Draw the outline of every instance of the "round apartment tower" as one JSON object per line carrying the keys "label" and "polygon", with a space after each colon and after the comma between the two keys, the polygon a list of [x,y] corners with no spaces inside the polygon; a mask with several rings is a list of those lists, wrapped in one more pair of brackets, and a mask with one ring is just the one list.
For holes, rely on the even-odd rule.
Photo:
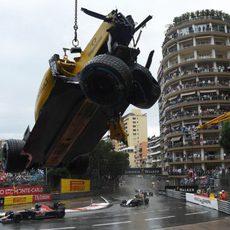
{"label": "round apartment tower", "polygon": [[184,14],[179,17],[175,17],[173,23],[167,30],[162,47],[163,58],[158,73],[158,79],[161,86],[162,94],[159,100],[160,126],[161,140],[162,163],[165,170],[171,173],[180,175],[189,169],[198,170],[210,170],[230,167],[230,157],[219,144],[220,125],[214,125],[204,129],[196,131],[196,127],[230,110],[230,16],[220,11],[210,10],[203,10]]}

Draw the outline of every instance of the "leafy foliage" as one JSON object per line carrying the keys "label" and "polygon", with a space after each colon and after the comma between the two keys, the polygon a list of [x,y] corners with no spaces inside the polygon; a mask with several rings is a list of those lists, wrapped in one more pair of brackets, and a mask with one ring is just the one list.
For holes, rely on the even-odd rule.
{"label": "leafy foliage", "polygon": [[[118,183],[120,176],[124,174],[125,169],[129,167],[128,153],[118,152],[114,151],[112,144],[110,142],[100,141],[95,148],[89,155],[89,166],[88,171],[86,176],[98,181],[100,185],[105,185],[111,183],[115,184]],[[79,174],[79,167],[86,168],[82,165],[82,159],[77,159],[71,166],[67,168],[65,167],[49,169],[47,174],[48,182],[51,188],[56,189],[59,187],[61,178],[73,178],[71,177],[77,178],[84,176]]]}
{"label": "leafy foliage", "polygon": [[202,18],[210,18],[225,21],[229,22],[230,20],[230,15],[221,11],[210,9],[212,10],[207,9],[205,10],[198,10],[195,12],[187,12],[178,17],[178,16],[173,19],[173,22],[175,26],[180,25],[180,24],[185,22],[191,19]]}
{"label": "leafy foliage", "polygon": [[227,122],[224,122],[221,133],[220,144],[225,150],[228,153],[230,153],[230,121],[225,121]]}
{"label": "leafy foliage", "polygon": [[49,169],[47,173],[48,183],[52,189],[57,188],[60,184],[61,177],[62,178],[71,178],[71,176],[68,170],[64,167],[60,168],[53,168]]}
{"label": "leafy foliage", "polygon": [[127,153],[119,152],[114,151],[112,144],[108,142],[102,141],[101,140],[93,151],[90,156],[90,167],[91,175],[94,175],[100,182],[105,183],[109,181],[118,181],[119,177],[124,174],[125,169],[128,168],[129,164],[128,155]]}

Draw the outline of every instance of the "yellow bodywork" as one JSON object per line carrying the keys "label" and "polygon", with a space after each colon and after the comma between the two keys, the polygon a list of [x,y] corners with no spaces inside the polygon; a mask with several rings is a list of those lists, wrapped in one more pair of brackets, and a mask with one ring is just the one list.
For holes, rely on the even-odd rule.
{"label": "yellow bodywork", "polygon": [[217,124],[225,121],[230,120],[230,112],[227,112],[223,114],[205,123],[201,125],[197,126],[197,129],[201,129],[206,128],[215,124]]}
{"label": "yellow bodywork", "polygon": [[[109,34],[107,30],[115,25],[112,23],[103,22],[95,34],[79,57],[74,58],[74,61],[70,61],[66,59],[60,59],[57,63],[60,74],[70,78],[76,76],[83,69],[87,62],[91,60],[95,56],[96,56],[98,51],[102,46],[108,39]],[[55,80],[51,72],[50,67],[46,72],[41,83],[37,97],[36,101],[35,110],[35,120],[37,120],[39,116],[41,110],[45,103],[49,97],[55,84]],[[127,135],[124,129],[121,121],[120,120],[113,123],[113,122],[109,124],[110,131],[111,135],[111,139],[115,139],[121,141],[127,142]]]}
{"label": "yellow bodywork", "polygon": [[[92,59],[96,55],[98,51],[107,40],[109,35],[107,31],[109,31],[107,30],[113,26],[113,24],[111,23],[103,22],[91,40],[88,44],[83,52],[82,52],[80,57],[75,58],[73,62],[71,62],[67,60],[60,59],[58,62],[58,66],[60,73],[67,77],[73,77],[80,72],[87,62]],[[47,100],[54,86],[55,82],[50,69],[48,69],[44,76],[37,96],[35,108],[35,120],[37,120],[39,116],[39,114],[43,106]]]}
{"label": "yellow bodywork", "polygon": [[125,130],[123,121],[120,119],[119,119],[115,121],[110,121],[109,125],[110,133],[110,138],[116,140],[124,142],[124,144],[128,144],[127,142],[127,138],[128,136]]}

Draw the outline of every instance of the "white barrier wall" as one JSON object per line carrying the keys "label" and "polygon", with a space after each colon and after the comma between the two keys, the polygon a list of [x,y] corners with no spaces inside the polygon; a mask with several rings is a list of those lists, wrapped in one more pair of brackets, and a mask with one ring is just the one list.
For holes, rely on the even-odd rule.
{"label": "white barrier wall", "polygon": [[210,199],[210,198],[197,195],[196,194],[186,193],[186,201],[194,203],[210,208],[218,210],[218,203],[217,199]]}

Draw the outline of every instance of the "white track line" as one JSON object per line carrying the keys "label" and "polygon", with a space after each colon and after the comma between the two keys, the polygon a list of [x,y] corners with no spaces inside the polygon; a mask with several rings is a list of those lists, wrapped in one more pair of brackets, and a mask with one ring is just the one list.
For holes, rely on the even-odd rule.
{"label": "white track line", "polygon": [[188,216],[190,215],[194,215],[201,214],[208,213],[208,211],[199,211],[201,212],[188,213],[184,214]]}
{"label": "white track line", "polygon": [[176,217],[174,216],[165,216],[163,217],[158,217],[146,219],[144,219],[145,221],[158,220],[172,218]]}
{"label": "white track line", "polygon": [[72,229],[76,229],[76,227],[63,227],[61,228],[56,228],[42,229],[39,230],[59,230]]}
{"label": "white track line", "polygon": [[124,224],[131,223],[131,221],[124,221],[122,222],[113,222],[109,223],[99,224],[91,225],[94,227],[106,226],[113,225]]}

